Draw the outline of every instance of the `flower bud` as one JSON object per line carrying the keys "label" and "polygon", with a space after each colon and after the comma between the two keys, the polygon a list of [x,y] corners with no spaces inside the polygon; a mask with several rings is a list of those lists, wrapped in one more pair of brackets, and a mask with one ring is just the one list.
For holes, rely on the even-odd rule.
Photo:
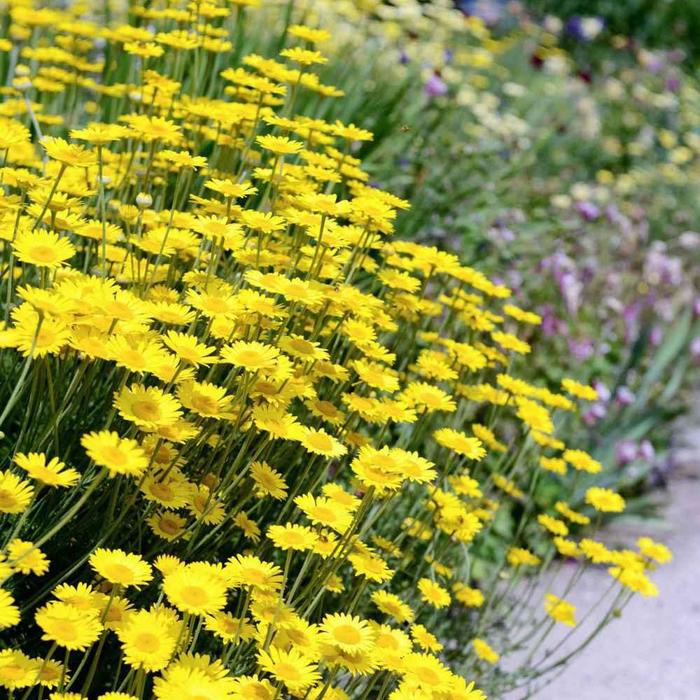
{"label": "flower bud", "polygon": [[136,204],[139,208],[144,209],[148,208],[153,205],[153,200],[151,196],[147,193],[139,192],[136,197]]}

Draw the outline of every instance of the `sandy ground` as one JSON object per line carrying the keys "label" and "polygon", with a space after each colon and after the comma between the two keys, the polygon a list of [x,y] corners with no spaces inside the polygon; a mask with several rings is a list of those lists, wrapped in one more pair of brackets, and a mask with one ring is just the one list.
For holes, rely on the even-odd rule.
{"label": "sandy ground", "polygon": [[[667,543],[674,551],[674,561],[653,575],[661,592],[659,599],[647,599],[636,596],[625,609],[622,618],[609,626],[558,679],[535,696],[541,700],[700,700],[700,413],[695,412],[695,426],[686,426],[678,445],[680,466],[670,485],[670,503],[666,510],[666,523],[647,526],[645,533]],[[604,572],[591,572],[569,598],[584,610],[597,600],[610,580]],[[631,533],[620,530],[609,534],[623,541],[631,539]]]}

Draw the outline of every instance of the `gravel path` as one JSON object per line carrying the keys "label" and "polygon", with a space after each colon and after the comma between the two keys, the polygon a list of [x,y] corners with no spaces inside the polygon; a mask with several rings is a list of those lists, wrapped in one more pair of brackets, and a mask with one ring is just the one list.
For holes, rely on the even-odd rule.
{"label": "gravel path", "polygon": [[[667,543],[674,552],[674,560],[652,576],[660,589],[660,597],[655,599],[634,598],[624,611],[622,618],[609,626],[574,662],[562,675],[535,697],[543,700],[700,700],[700,429],[697,411],[694,426],[688,426],[683,432],[677,455],[680,465],[670,485],[670,497],[664,524],[651,524],[645,533]],[[610,579],[602,572],[591,572],[570,598],[584,610],[598,599]],[[633,540],[631,531],[618,528],[610,533],[612,539]]]}

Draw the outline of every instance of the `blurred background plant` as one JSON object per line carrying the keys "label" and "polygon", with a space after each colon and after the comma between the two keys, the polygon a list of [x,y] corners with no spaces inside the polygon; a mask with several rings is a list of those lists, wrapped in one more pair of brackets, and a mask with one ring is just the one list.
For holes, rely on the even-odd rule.
{"label": "blurred background plant", "polygon": [[376,183],[412,200],[412,210],[399,221],[399,233],[449,249],[460,248],[468,262],[488,274],[498,275],[545,318],[536,332],[553,357],[569,357],[569,363],[548,366],[543,353],[531,372],[544,373],[555,387],[563,374],[573,370],[596,385],[602,398],[586,415],[588,448],[607,467],[609,484],[634,497],[628,512],[649,517],[653,512],[646,494],[650,487],[663,485],[674,458],[668,451],[671,421],[685,409],[700,359],[699,252],[697,178],[700,167],[700,92],[673,37],[674,49],[650,50],[641,44],[646,37],[661,41],[654,28],[674,16],[669,2],[632,37],[616,34],[646,3],[600,3],[575,16],[581,3],[556,3],[560,16],[547,15],[547,2],[524,4],[429,2],[302,2],[295,3],[295,18],[334,27],[334,44],[325,48],[339,57],[327,65],[324,80],[345,87],[346,98],[329,104],[325,118],[354,122],[376,133],[373,142],[358,144],[353,154],[363,158]]}

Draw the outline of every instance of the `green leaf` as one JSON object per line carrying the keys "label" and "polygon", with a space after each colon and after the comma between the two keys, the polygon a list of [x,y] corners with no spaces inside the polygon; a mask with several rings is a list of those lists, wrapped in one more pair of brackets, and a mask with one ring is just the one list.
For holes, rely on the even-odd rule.
{"label": "green leaf", "polygon": [[641,381],[637,394],[635,405],[642,405],[646,402],[655,383],[660,380],[665,371],[684,349],[688,341],[692,323],[692,310],[688,309],[670,329],[650,363],[648,368]]}

